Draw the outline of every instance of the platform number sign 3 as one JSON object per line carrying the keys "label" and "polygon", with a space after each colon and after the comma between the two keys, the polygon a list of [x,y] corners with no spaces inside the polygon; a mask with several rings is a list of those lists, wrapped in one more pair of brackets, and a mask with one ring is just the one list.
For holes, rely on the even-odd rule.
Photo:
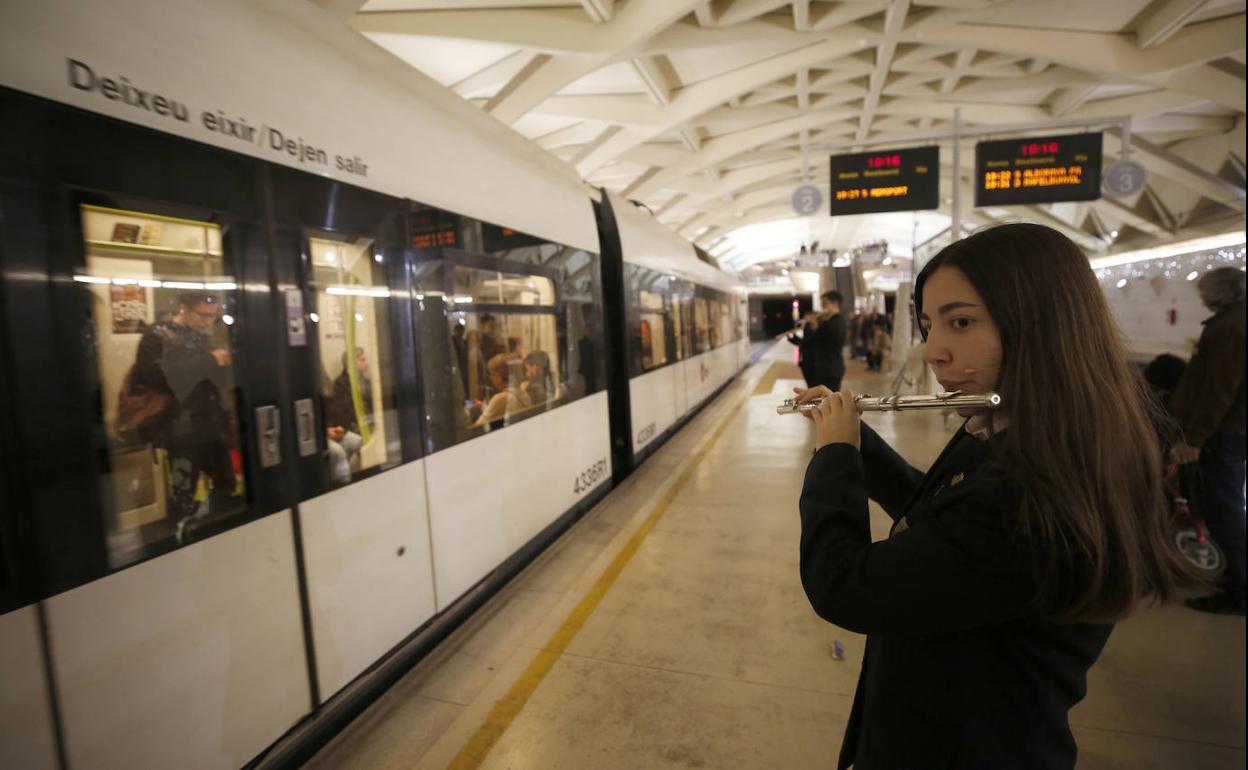
{"label": "platform number sign 3", "polygon": [[820,209],[822,202],[822,196],[820,191],[815,185],[802,185],[793,192],[792,203],[794,211],[799,215],[806,216],[814,214]]}
{"label": "platform number sign 3", "polygon": [[1106,174],[1105,183],[1106,190],[1111,194],[1121,197],[1130,196],[1142,191],[1147,179],[1147,172],[1141,164],[1133,161],[1121,161],[1112,166]]}

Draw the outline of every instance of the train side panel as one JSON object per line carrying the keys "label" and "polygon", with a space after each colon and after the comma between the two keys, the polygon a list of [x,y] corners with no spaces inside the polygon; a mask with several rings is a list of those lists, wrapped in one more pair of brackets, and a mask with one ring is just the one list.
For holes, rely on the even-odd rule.
{"label": "train side panel", "polygon": [[51,704],[44,674],[44,660],[40,644],[36,607],[30,606],[0,616],[0,701],[0,767],[36,770],[58,768]]}
{"label": "train side panel", "polygon": [[557,513],[569,510],[596,488],[611,481],[606,391],[601,391],[550,412],[430,455],[426,462],[438,608],[442,610],[554,521]]}
{"label": "train side panel", "polygon": [[310,611],[319,686],[323,699],[331,696],[435,614],[432,554],[428,528],[424,460],[410,463],[302,503],[300,507]]}
{"label": "train side panel", "polygon": [[288,511],[261,519],[51,598],[47,603],[49,632],[69,766],[86,768],[185,767],[235,767],[243,765],[296,722],[311,706],[298,594],[292,521]]}
{"label": "train side panel", "polygon": [[678,382],[679,367],[667,366],[630,379],[629,383],[633,433],[633,452],[639,452],[673,426],[684,412],[683,396],[683,383]]}
{"label": "train side panel", "polygon": [[[113,0],[107,3],[47,0],[37,3],[0,3],[0,83],[67,104],[395,196],[406,197],[595,251],[597,236],[579,177],[570,167],[305,0],[219,0],[207,4],[189,0]],[[122,79],[146,93],[149,107],[157,95],[185,110],[164,114],[104,95],[104,79],[120,86]],[[587,210],[582,218],[566,216],[575,206]]]}

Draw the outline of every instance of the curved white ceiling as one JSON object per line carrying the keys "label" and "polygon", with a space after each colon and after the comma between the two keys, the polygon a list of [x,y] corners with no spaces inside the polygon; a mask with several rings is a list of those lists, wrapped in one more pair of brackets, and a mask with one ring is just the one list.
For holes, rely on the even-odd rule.
{"label": "curved white ceiling", "polygon": [[[843,250],[882,237],[900,255],[948,226],[952,193],[951,142],[943,138],[941,211],[848,217],[794,217],[789,203],[807,158],[808,180],[826,187],[828,154],[853,151],[854,142],[893,140],[899,145],[931,143],[933,134],[948,134],[956,107],[968,127],[1086,120],[1091,128],[1110,116],[1132,117],[1132,157],[1150,172],[1146,190],[1130,199],[973,210],[970,191],[974,138],[962,142],[963,220],[969,228],[1020,217],[1059,227],[1092,253],[1136,247],[1244,227],[1245,3],[1222,0],[582,0],[369,0],[314,0],[387,49],[575,167],[588,182],[645,204],[659,219],[734,267],[793,254],[802,242]],[[1107,164],[1119,158],[1122,143],[1112,129],[1104,140]]]}

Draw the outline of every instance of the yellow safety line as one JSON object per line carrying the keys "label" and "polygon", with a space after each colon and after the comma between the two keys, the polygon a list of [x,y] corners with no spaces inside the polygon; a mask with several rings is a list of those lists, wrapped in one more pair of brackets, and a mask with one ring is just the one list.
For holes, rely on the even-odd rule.
{"label": "yellow safety line", "polygon": [[494,707],[489,715],[448,766],[448,770],[471,770],[480,766],[586,622],[664,513],[736,414],[747,403],[749,396],[744,396],[677,480],[662,498],[622,549],[532,661],[506,694]]}
{"label": "yellow safety line", "polygon": [[752,395],[770,395],[774,387],[775,381],[781,378],[780,374],[789,367],[797,368],[796,366],[783,362],[774,361],[757,383]]}

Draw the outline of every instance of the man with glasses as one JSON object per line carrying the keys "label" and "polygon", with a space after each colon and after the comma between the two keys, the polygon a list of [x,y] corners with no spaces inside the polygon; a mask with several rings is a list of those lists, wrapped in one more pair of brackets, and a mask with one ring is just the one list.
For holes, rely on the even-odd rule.
{"label": "man with glasses", "polygon": [[175,528],[175,535],[180,543],[194,521],[221,507],[219,501],[232,495],[236,482],[229,454],[227,399],[230,387],[226,369],[231,362],[229,349],[214,346],[213,333],[221,311],[220,299],[210,293],[181,293],[176,314],[146,331],[139,342],[137,354],[124,391],[160,394],[168,404],[152,419],[137,427],[141,439],[166,452],[167,516]]}

